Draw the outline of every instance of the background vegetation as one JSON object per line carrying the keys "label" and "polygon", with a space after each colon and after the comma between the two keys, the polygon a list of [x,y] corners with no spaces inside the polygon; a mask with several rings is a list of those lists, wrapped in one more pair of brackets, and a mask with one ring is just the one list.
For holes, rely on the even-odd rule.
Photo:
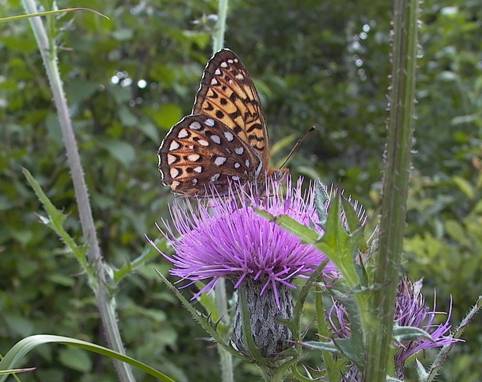
{"label": "background vegetation", "polygon": [[[91,14],[68,15],[56,20],[60,64],[82,157],[103,253],[108,261],[119,267],[146,250],[145,233],[156,238],[155,221],[167,214],[168,190],[159,187],[156,150],[169,127],[190,111],[204,65],[211,54],[211,35],[218,1],[87,1],[62,1],[59,6],[89,6],[111,17],[112,23]],[[231,0],[225,44],[239,54],[250,71],[261,94],[269,126],[271,142],[275,144],[274,165],[283,158],[290,145],[282,145],[316,122],[320,127],[291,162],[292,173],[335,183],[362,202],[373,215],[379,206],[382,156],[385,136],[386,100],[389,68],[390,2],[383,0],[335,1],[275,1]],[[477,0],[425,0],[424,6],[418,79],[417,127],[404,266],[413,279],[424,277],[427,297],[437,288],[437,305],[444,311],[453,297],[453,320],[458,321],[482,291],[482,141],[482,43],[480,37],[482,10]],[[0,24],[0,354],[22,337],[39,332],[66,335],[102,343],[102,332],[93,298],[75,260],[66,253],[55,234],[40,222],[41,207],[20,171],[23,165],[39,180],[53,202],[69,214],[68,229],[79,238],[80,232],[73,192],[50,92],[28,22]],[[202,340],[203,334],[154,275],[150,265],[123,281],[118,298],[119,321],[128,353],[182,380],[208,380],[219,374],[216,348]],[[116,381],[111,362],[74,349],[43,346],[28,363],[39,368],[34,376],[22,376],[23,381]],[[441,380],[473,382],[482,380],[482,325],[479,318],[465,334],[466,343],[456,347]],[[24,13],[18,1],[2,3],[3,16]],[[241,364],[239,381],[254,379],[250,366]]]}

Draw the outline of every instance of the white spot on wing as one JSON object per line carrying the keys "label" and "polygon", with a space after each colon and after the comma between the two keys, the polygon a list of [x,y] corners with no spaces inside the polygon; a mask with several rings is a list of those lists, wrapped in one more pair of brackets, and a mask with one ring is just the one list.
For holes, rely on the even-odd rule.
{"label": "white spot on wing", "polygon": [[243,80],[244,78],[244,76],[240,73],[239,73],[235,75],[235,78],[239,80]]}
{"label": "white spot on wing", "polygon": [[196,121],[192,122],[189,126],[190,128],[194,130],[198,130],[201,129],[201,124],[199,122]]}
{"label": "white spot on wing", "polygon": [[176,178],[179,174],[179,170],[175,168],[171,168],[170,170],[170,174],[171,178]]}
{"label": "white spot on wing", "polygon": [[233,60],[232,59],[228,59],[228,63],[232,64],[233,62]]}
{"label": "white spot on wing", "polygon": [[173,140],[170,145],[169,147],[169,151],[175,150],[179,148],[180,146],[178,142],[174,140]]}
{"label": "white spot on wing", "polygon": [[219,156],[217,158],[216,156],[214,163],[218,166],[219,166],[223,165],[226,161],[227,159],[225,157]]}
{"label": "white spot on wing", "polygon": [[238,169],[238,167],[239,169],[241,165],[239,164],[241,163],[236,162],[234,164],[234,168]]}
{"label": "white spot on wing", "polygon": [[234,150],[236,154],[241,155],[243,154],[244,150],[244,148],[242,147],[236,147]]}
{"label": "white spot on wing", "polygon": [[226,138],[229,142],[232,142],[234,139],[234,137],[232,133],[227,131],[225,131],[224,134]]}
{"label": "white spot on wing", "polygon": [[211,85],[216,85],[218,82],[214,77],[211,81]]}
{"label": "white spot on wing", "polygon": [[226,62],[223,62],[219,65],[223,68],[227,68],[228,66]]}
{"label": "white spot on wing", "polygon": [[192,180],[192,184],[195,185],[198,183],[198,179],[197,178],[193,178]]}
{"label": "white spot on wing", "polygon": [[210,139],[217,144],[220,144],[221,142],[221,140],[219,136],[217,135],[212,135],[211,134]]}
{"label": "white spot on wing", "polygon": [[238,176],[232,176],[232,180],[237,181],[241,180],[240,179],[240,177]]}
{"label": "white spot on wing", "polygon": [[198,141],[199,144],[206,147],[209,146],[209,142],[205,140],[201,139]]}
{"label": "white spot on wing", "polygon": [[220,175],[219,173],[215,174],[209,179],[213,182],[219,179]]}
{"label": "white spot on wing", "polygon": [[167,157],[167,161],[169,165],[175,162],[176,162],[177,158],[177,157],[171,154],[168,154]]}
{"label": "white spot on wing", "polygon": [[189,156],[187,157],[189,161],[193,161],[194,162],[200,159],[200,155],[198,154],[189,154],[191,155],[187,155]]}
{"label": "white spot on wing", "polygon": [[202,167],[200,166],[195,167],[193,170],[195,171],[193,172],[200,173],[202,172]]}
{"label": "white spot on wing", "polygon": [[220,75],[221,73],[220,69],[219,68],[215,70],[214,74],[216,75]]}
{"label": "white spot on wing", "polygon": [[234,62],[237,63],[240,61],[236,58],[234,58]]}
{"label": "white spot on wing", "polygon": [[181,129],[178,134],[178,138],[184,138],[189,136],[189,134],[187,130],[185,129]]}
{"label": "white spot on wing", "polygon": [[249,159],[246,159],[245,163],[246,167],[249,167],[250,166],[250,162]]}
{"label": "white spot on wing", "polygon": [[180,184],[180,182],[176,181],[173,181],[171,185],[171,187],[174,191]]}
{"label": "white spot on wing", "polygon": [[215,123],[213,119],[208,118],[208,119],[205,120],[205,124],[208,126],[213,127]]}

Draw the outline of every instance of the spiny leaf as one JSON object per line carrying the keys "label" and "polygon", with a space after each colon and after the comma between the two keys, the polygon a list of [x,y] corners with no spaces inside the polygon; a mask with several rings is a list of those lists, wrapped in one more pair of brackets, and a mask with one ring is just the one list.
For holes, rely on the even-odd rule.
{"label": "spiny leaf", "polygon": [[87,249],[83,246],[79,246],[75,241],[65,230],[63,226],[66,219],[66,217],[61,211],[56,208],[44,192],[39,184],[27,169],[23,168],[23,173],[38,198],[42,204],[49,218],[48,220],[43,220],[59,237],[74,255],[85,272],[89,273],[90,268],[87,262],[86,255]]}

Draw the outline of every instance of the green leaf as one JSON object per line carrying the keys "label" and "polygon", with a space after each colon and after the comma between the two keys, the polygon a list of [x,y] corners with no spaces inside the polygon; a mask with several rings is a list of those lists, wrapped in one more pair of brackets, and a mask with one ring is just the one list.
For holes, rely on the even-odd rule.
{"label": "green leaf", "polygon": [[20,15],[5,17],[0,18],[0,23],[21,20],[33,17],[40,16],[46,16],[55,15],[72,12],[81,11],[85,11],[93,13],[97,15],[101,16],[110,21],[110,18],[100,12],[90,8],[78,7],[73,8],[68,8],[56,10],[47,11]]}
{"label": "green leaf", "polygon": [[33,323],[29,320],[17,314],[5,314],[4,317],[6,323],[9,330],[14,333],[21,336],[28,336],[34,332],[34,327]]}
{"label": "green leaf", "polygon": [[344,197],[341,197],[342,204],[344,215],[345,215],[347,224],[350,231],[350,232],[354,232],[361,227],[361,222],[355,209],[352,203]]}
{"label": "green leaf", "polygon": [[92,362],[88,354],[80,349],[72,348],[62,349],[59,353],[59,360],[63,365],[80,372],[87,373],[92,369]]}
{"label": "green leaf", "polygon": [[297,236],[304,242],[308,244],[315,244],[320,238],[320,234],[317,232],[286,215],[275,216],[265,211],[260,209],[256,209],[256,213],[261,216],[287,229],[293,233]]}
{"label": "green leaf", "polygon": [[[110,349],[89,342],[67,337],[51,335],[36,335],[25,338],[18,342],[11,348],[0,362],[0,370],[11,369],[21,362],[32,350],[41,345],[51,343],[55,343],[72,346],[79,349],[85,350],[125,362],[133,366],[138,368],[148,374],[155,377],[159,380],[169,382],[175,381],[165,374],[157,370],[142,362],[128,356],[116,352]],[[0,377],[0,382],[4,382],[8,376],[5,375]]]}
{"label": "green leaf", "polygon": [[66,90],[67,96],[69,100],[72,104],[77,104],[87,99],[92,96],[99,87],[98,83],[86,81],[85,79],[75,79],[70,81],[66,85]]}
{"label": "green leaf", "polygon": [[152,108],[146,109],[147,114],[153,119],[156,124],[164,129],[170,129],[173,125],[179,121],[182,115],[182,110],[178,105],[170,103],[160,105],[158,108]]}
{"label": "green leaf", "polygon": [[472,186],[467,180],[463,178],[458,176],[454,176],[452,179],[453,181],[458,187],[469,199],[473,200],[475,197],[475,192]]}
{"label": "green leaf", "polygon": [[307,341],[302,343],[303,346],[307,348],[312,350],[325,351],[332,353],[337,353],[341,352],[339,350],[332,341],[327,342],[315,341]]}
{"label": "green leaf", "polygon": [[393,335],[394,339],[398,342],[415,340],[422,337],[423,338],[431,339],[432,338],[429,333],[422,329],[416,327],[404,326],[399,326],[395,325],[393,329]]}
{"label": "green leaf", "polygon": [[355,266],[354,257],[357,252],[361,235],[357,234],[351,236],[346,232],[341,220],[340,202],[341,196],[333,197],[328,210],[327,222],[324,235],[321,241],[316,246],[322,251],[334,262],[338,269],[343,275],[345,280],[350,287],[354,287],[361,284]]}
{"label": "green leaf", "polygon": [[428,373],[422,363],[417,359],[416,360],[416,364],[417,366],[416,371],[417,369],[418,382],[427,382],[429,374]]}
{"label": "green leaf", "polygon": [[123,126],[132,127],[137,125],[138,124],[138,120],[136,116],[126,107],[122,107],[119,111],[119,117]]}
{"label": "green leaf", "polygon": [[49,226],[59,237],[74,255],[85,272],[89,273],[90,268],[89,267],[86,258],[86,248],[77,245],[73,238],[67,233],[63,227],[63,224],[66,218],[51,202],[41,188],[39,184],[25,167],[22,171],[28,182],[34,191],[37,197],[41,202],[49,217],[49,219],[43,219],[43,222]]}
{"label": "green leaf", "polygon": [[134,149],[131,144],[123,141],[115,140],[111,140],[106,142],[100,143],[103,147],[105,147],[109,153],[126,167],[128,167],[135,159],[135,153]]}

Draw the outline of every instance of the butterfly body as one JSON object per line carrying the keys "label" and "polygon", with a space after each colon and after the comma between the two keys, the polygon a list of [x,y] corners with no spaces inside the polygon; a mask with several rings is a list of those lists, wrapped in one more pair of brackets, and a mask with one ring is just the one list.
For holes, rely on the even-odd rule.
{"label": "butterfly body", "polygon": [[259,96],[247,71],[236,54],[228,49],[223,49],[214,55],[206,66],[194,104],[192,114],[185,117],[169,130],[158,151],[160,169],[163,181],[173,192],[188,196],[206,196],[214,189],[218,194],[227,193],[230,183],[261,182],[273,173],[269,168],[268,136]]}

